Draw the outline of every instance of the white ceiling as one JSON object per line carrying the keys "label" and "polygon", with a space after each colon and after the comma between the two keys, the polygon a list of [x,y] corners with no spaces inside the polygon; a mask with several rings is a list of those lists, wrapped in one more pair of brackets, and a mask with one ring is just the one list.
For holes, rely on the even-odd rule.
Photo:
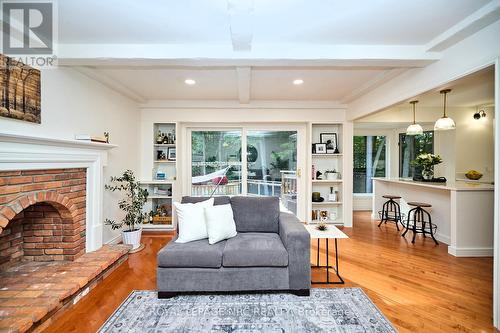
{"label": "white ceiling", "polygon": [[[408,100],[381,111],[356,120],[356,128],[392,128],[408,123],[397,123],[401,118],[401,114],[411,120],[411,106],[408,101],[414,100],[418,100],[417,111],[420,112],[425,109],[442,111],[443,103],[443,95],[438,91],[448,88],[452,90],[447,95],[447,108],[463,108],[490,107],[494,106],[494,101],[495,95],[494,90],[495,82],[494,78],[495,74],[494,65],[474,73],[427,92],[414,97]],[[394,119],[395,123],[388,122],[387,119]],[[384,124],[379,121],[383,120]]]}
{"label": "white ceiling", "polygon": [[[412,1],[390,0],[283,0],[279,1],[253,0],[253,43],[348,44],[381,45],[406,45],[425,44],[476,10],[488,3],[490,0],[424,0]],[[198,44],[230,43],[228,5],[226,0],[140,0],[65,0],[58,3],[59,17],[59,38],[61,43],[117,44],[121,43],[132,44],[163,43]]]}
{"label": "white ceiling", "polygon": [[[500,18],[500,1],[496,0],[328,0],[105,0],[63,0],[58,2],[59,64],[72,67],[141,103],[151,100],[232,100],[245,104],[257,100],[331,101],[345,104],[411,68],[422,67],[439,60],[444,49]],[[186,78],[196,79],[197,85],[188,86],[183,83]],[[300,86],[293,86],[292,81],[298,77],[306,81]]]}

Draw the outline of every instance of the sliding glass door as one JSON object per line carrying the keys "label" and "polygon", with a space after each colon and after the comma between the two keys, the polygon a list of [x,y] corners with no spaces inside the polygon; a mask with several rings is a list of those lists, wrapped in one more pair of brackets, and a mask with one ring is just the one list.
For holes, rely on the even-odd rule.
{"label": "sliding glass door", "polygon": [[280,197],[281,209],[298,215],[299,200],[302,199],[299,194],[300,189],[304,188],[299,180],[302,161],[297,153],[299,146],[303,145],[303,132],[300,127],[291,130],[285,129],[248,126],[240,128],[223,128],[209,127],[189,129],[188,134],[191,142],[190,165],[190,171],[191,183],[190,194],[194,196],[246,195],[255,196],[271,196]]}
{"label": "sliding glass door", "polygon": [[273,196],[280,197],[282,206],[295,214],[297,213],[297,181],[296,177],[297,167],[297,131],[281,131],[259,130],[260,131],[249,130],[246,135],[247,143],[247,176],[245,180],[247,185],[247,194],[257,196]]}
{"label": "sliding glass door", "polygon": [[205,130],[191,131],[191,195],[196,196],[229,195],[237,195],[241,193],[242,176],[241,171],[242,166],[241,159],[241,154],[242,132],[237,130],[227,130],[221,131]]}

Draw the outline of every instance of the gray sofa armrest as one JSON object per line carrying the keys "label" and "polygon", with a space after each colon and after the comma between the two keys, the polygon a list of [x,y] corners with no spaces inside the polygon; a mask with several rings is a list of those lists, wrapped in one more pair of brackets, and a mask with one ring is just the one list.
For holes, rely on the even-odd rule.
{"label": "gray sofa armrest", "polygon": [[289,259],[289,281],[290,289],[293,290],[310,289],[311,285],[310,243],[310,235],[297,217],[292,214],[281,212],[279,219],[279,235],[288,253]]}

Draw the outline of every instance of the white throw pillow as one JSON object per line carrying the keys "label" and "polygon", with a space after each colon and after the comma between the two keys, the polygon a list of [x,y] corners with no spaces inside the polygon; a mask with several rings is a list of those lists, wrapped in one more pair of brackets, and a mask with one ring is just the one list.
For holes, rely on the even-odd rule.
{"label": "white throw pillow", "polygon": [[206,225],[208,234],[209,244],[214,244],[220,241],[231,238],[237,235],[236,227],[233,214],[233,211],[230,204],[226,204],[224,205],[220,205],[209,207],[204,207]]}
{"label": "white throw pillow", "polygon": [[214,202],[213,198],[197,203],[189,203],[183,204],[176,202],[173,204],[176,210],[177,220],[179,227],[178,238],[174,242],[181,243],[185,243],[197,240],[208,238],[208,235],[206,226],[204,208],[213,206]]}

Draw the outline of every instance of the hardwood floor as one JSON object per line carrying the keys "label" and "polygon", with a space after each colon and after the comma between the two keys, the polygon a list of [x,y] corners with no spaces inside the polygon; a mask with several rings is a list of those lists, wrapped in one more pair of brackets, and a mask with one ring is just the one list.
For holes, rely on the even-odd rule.
{"label": "hardwood floor", "polygon": [[[456,258],[448,254],[446,245],[435,246],[430,238],[424,239],[418,236],[415,245],[411,244],[409,235],[405,240],[391,223],[378,228],[375,222],[371,221],[368,212],[355,213],[354,229],[344,229],[351,239],[339,241],[340,263],[340,272],[346,282],[344,286],[335,285],[334,287],[361,287],[400,332],[497,332],[492,325],[492,298],[493,262],[492,258]],[[143,240],[147,248],[139,253],[130,255],[129,260],[116,270],[70,310],[65,313],[48,328],[45,333],[60,332],[95,332],[123,301],[132,290],[155,290],[156,253],[163,245],[168,242],[171,236],[158,236],[144,235]],[[313,241],[312,255],[315,255],[316,247]],[[325,252],[321,247],[320,252],[323,261]],[[315,274],[314,279],[323,278]],[[315,287],[327,287],[324,285],[315,285]]]}

